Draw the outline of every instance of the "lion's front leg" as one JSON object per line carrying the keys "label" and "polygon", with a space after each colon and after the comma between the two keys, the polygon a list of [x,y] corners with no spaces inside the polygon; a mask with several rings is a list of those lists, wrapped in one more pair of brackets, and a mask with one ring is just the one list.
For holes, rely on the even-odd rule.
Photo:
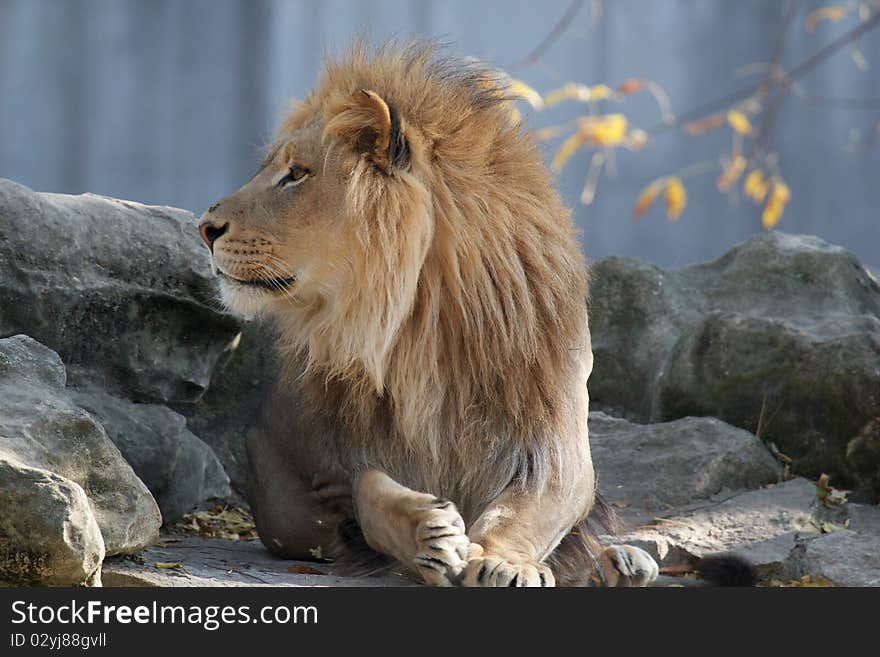
{"label": "lion's front leg", "polygon": [[472,548],[461,582],[464,586],[495,587],[555,587],[555,576],[544,561],[592,502],[587,491],[592,490],[592,468],[584,472],[585,487],[579,491],[550,487],[531,490],[518,485],[513,485],[492,502],[473,524],[468,533],[471,540],[478,547]]}
{"label": "lion's front leg", "polygon": [[359,477],[355,490],[355,502],[359,523],[367,542],[373,549],[392,556],[422,576],[426,583],[437,586],[450,586],[456,583],[466,564],[470,542],[466,534],[463,520],[452,502],[406,488],[379,470],[369,470]]}

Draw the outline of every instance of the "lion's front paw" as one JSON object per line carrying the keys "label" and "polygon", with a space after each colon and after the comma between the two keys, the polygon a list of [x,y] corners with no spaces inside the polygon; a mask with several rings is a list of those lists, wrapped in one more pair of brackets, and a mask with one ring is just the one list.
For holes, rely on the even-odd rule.
{"label": "lion's front paw", "polygon": [[606,587],[643,587],[649,585],[658,577],[659,571],[658,565],[651,555],[640,548],[628,545],[619,545],[606,548],[601,556],[600,563],[602,571],[601,575]]}
{"label": "lion's front paw", "polygon": [[465,533],[465,525],[454,504],[447,500],[435,498],[429,506],[421,512],[421,517],[416,529],[417,552],[414,561],[419,572],[427,584],[437,586],[451,586],[456,583],[467,562],[469,540]]}
{"label": "lion's front paw", "polygon": [[480,554],[469,559],[461,581],[462,585],[473,587],[551,587],[555,586],[555,579],[551,571],[547,566],[535,562],[514,563],[497,556]]}

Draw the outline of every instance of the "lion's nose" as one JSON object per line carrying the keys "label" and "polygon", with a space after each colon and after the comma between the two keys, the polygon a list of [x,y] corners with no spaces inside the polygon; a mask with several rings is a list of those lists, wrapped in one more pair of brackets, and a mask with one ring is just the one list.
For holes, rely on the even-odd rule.
{"label": "lion's nose", "polygon": [[227,232],[229,226],[228,222],[219,227],[214,225],[209,221],[203,221],[199,227],[199,233],[203,240],[211,251],[213,251],[213,245],[215,241],[225,233]]}

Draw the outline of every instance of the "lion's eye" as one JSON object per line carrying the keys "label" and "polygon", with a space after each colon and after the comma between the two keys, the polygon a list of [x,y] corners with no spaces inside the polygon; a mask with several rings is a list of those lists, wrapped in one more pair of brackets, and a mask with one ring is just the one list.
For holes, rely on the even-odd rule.
{"label": "lion's eye", "polygon": [[289,186],[294,186],[304,181],[310,174],[309,169],[298,165],[293,165],[285,175],[281,178],[277,184],[281,188]]}

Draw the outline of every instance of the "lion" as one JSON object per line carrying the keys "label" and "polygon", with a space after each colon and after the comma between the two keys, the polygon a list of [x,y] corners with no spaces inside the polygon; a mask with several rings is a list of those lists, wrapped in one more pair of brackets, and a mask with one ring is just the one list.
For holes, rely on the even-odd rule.
{"label": "lion", "polygon": [[260,430],[248,434],[249,495],[259,536],[269,551],[286,558],[308,559],[319,555],[368,568],[395,562],[430,586],[577,586],[599,578],[607,585],[646,585],[657,577],[657,564],[645,551],[629,546],[600,547],[596,536],[610,522],[611,510],[598,496],[588,440],[588,380],[593,364],[587,313],[588,271],[568,211],[556,190],[534,139],[515,119],[505,77],[480,63],[441,56],[432,44],[397,43],[371,50],[362,44],[327,63],[316,89],[285,117],[257,174],[236,192],[214,204],[202,216],[199,231],[211,251],[224,305],[241,316],[270,318],[277,332],[278,373]]}

